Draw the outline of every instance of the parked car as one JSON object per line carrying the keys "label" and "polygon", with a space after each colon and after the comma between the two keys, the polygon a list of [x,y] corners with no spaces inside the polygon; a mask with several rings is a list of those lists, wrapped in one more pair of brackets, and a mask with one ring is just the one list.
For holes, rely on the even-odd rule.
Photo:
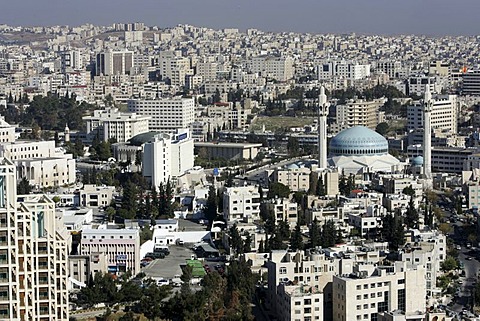
{"label": "parked car", "polygon": [[157,279],[157,284],[158,286],[162,286],[169,285],[169,281],[165,279],[159,279],[158,281]]}

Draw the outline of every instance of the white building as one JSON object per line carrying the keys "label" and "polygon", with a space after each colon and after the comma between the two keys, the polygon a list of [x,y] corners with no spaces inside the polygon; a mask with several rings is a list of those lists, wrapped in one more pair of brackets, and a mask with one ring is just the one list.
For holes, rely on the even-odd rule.
{"label": "white building", "polygon": [[370,71],[371,67],[370,64],[360,64],[356,62],[336,61],[325,61],[323,64],[316,66],[317,78],[319,80],[330,80],[333,78],[338,78],[352,80],[357,80],[364,79],[370,77]]}
{"label": "white building", "polygon": [[116,142],[126,142],[132,137],[139,134],[144,133],[149,131],[148,125],[150,118],[149,116],[139,115],[135,113],[127,113],[121,112],[116,108],[108,108],[104,110],[95,110],[93,116],[86,116],[82,118],[84,119],[87,127],[86,134],[92,136],[98,135],[101,140],[106,141],[112,138],[116,140]]}
{"label": "white building", "polygon": [[429,88],[430,92],[435,93],[440,93],[441,89],[437,82],[436,78],[422,75],[412,76],[408,79],[407,86],[407,95],[414,94],[418,96],[423,96],[427,88]]}
{"label": "white building", "polygon": [[[447,130],[453,133],[457,133],[457,114],[458,112],[457,95],[435,95],[433,98],[433,108],[431,114],[431,125],[432,129]],[[414,105],[407,107],[407,129],[412,130],[420,128],[423,128],[423,104],[419,102]]]}
{"label": "white building", "polygon": [[76,167],[75,162],[71,154],[64,154],[63,150],[55,147],[55,141],[18,141],[9,143],[0,143],[0,156],[11,159],[17,165],[17,177],[20,179],[24,177],[28,180],[30,184],[39,187],[45,187],[60,186],[74,183],[76,179],[75,171]]}
{"label": "white building", "polygon": [[68,283],[67,258],[70,239],[61,219],[55,215],[55,203],[44,195],[24,195],[17,197],[16,188],[15,165],[7,159],[1,159],[0,168],[0,311],[0,320],[69,320],[67,287]]}
{"label": "white building", "polygon": [[168,133],[180,128],[188,128],[191,123],[194,122],[194,108],[195,106],[193,98],[187,98],[175,97],[173,98],[163,98],[147,100],[136,99],[128,101],[128,108],[130,112],[134,112],[140,115],[150,116],[149,125],[149,130]]}
{"label": "white building", "polygon": [[300,166],[294,163],[293,163],[283,168],[279,168],[274,171],[273,178],[274,181],[282,184],[289,187],[290,191],[296,192],[297,191],[308,191],[310,187],[310,169],[306,167]]}
{"label": "white building", "polygon": [[286,198],[280,198],[276,199],[269,200],[266,204],[268,210],[271,210],[274,215],[276,222],[278,223],[282,221],[287,221],[292,229],[294,228],[297,222],[298,212],[298,204]]}
{"label": "white building", "polygon": [[189,75],[193,75],[194,73],[190,66],[190,60],[185,57],[172,56],[167,54],[161,54],[158,61],[160,74],[163,80],[168,80],[172,86],[185,86],[186,76]]}
{"label": "white building", "polygon": [[286,81],[294,77],[294,62],[293,58],[289,57],[260,56],[257,57],[253,57],[249,62],[250,72],[259,74],[263,77],[272,78],[278,81]]}
{"label": "white building", "polygon": [[0,141],[1,143],[14,142],[16,137],[15,134],[15,126],[8,124],[3,116],[0,116]]}
{"label": "white building", "polygon": [[97,253],[105,253],[107,257],[108,273],[121,274],[129,271],[134,275],[140,272],[140,238],[138,229],[110,229],[106,226],[101,226],[97,229],[90,228],[82,230],[82,235],[80,247],[80,255],[89,255]]}
{"label": "white building", "polygon": [[188,170],[194,167],[194,143],[187,128],[182,130],[177,130],[175,134],[157,134],[148,142],[143,145],[142,173],[154,186],[158,186],[162,183],[166,183],[171,178],[175,178],[182,175]]}
{"label": "white building", "polygon": [[367,101],[363,99],[353,99],[348,101],[343,105],[336,105],[336,124],[348,127],[363,126],[367,127],[371,129],[375,129],[377,125],[383,121],[383,112],[378,111],[382,107],[387,100],[381,98],[379,99],[375,99],[371,101]]}
{"label": "white building", "polygon": [[224,210],[224,217],[227,222],[242,221],[246,219],[257,220],[259,219],[260,209],[260,195],[256,186],[245,186],[241,187],[234,187],[226,188],[223,198]]}
{"label": "white building", "polygon": [[370,320],[376,320],[379,313],[397,310],[402,310],[408,315],[423,315],[426,310],[426,292],[425,269],[418,265],[413,268],[407,268],[407,264],[403,264],[403,268],[397,264],[394,266],[373,268],[363,270],[356,272],[356,277],[346,276],[333,276],[333,295],[334,299],[333,310],[333,320],[337,321]]}

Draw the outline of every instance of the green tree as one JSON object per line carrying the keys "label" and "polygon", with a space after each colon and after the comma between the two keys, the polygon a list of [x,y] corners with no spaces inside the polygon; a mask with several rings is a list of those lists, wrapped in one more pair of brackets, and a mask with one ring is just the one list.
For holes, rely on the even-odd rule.
{"label": "green tree", "polygon": [[451,271],[457,269],[458,267],[458,263],[455,258],[451,257],[452,256],[447,256],[447,257],[441,264],[441,269],[445,272]]}
{"label": "green tree", "polygon": [[415,195],[415,191],[412,186],[413,185],[410,185],[406,187],[402,190],[402,193],[406,195],[411,196],[411,197]]}
{"label": "green tree", "polygon": [[235,224],[229,229],[229,233],[230,247],[233,251],[234,255],[236,256],[240,254],[243,254],[244,247],[243,240],[239,232],[236,224]]}
{"label": "green tree", "polygon": [[206,204],[203,210],[205,216],[209,223],[209,226],[211,226],[213,222],[216,218],[218,214],[217,209],[218,211],[218,199],[217,199],[215,187],[212,184],[209,189],[208,198],[207,196]]}
{"label": "green tree", "polygon": [[287,144],[287,150],[290,157],[295,157],[299,155],[300,153],[300,146],[297,138],[292,136],[291,135],[288,139]]}
{"label": "green tree", "polygon": [[282,198],[289,198],[290,192],[290,191],[289,187],[281,183],[277,182],[274,182],[270,184],[267,197],[270,199],[277,198],[275,197]]}
{"label": "green tree", "polygon": [[31,193],[32,188],[28,181],[24,176],[18,183],[17,186],[17,195],[27,195]]}
{"label": "green tree", "polygon": [[321,246],[321,229],[318,222],[317,218],[315,218],[311,224],[309,229],[310,245],[313,249],[314,248],[318,246]]}
{"label": "green tree", "polygon": [[375,131],[381,135],[384,136],[388,133],[389,129],[389,127],[388,123],[384,122],[377,124]]}
{"label": "green tree", "polygon": [[318,180],[315,193],[318,196],[324,196],[326,195],[325,186],[324,184],[322,175],[320,173]]}
{"label": "green tree", "polygon": [[316,172],[312,171],[310,174],[309,179],[309,187],[308,194],[311,195],[316,195],[318,180],[318,175]]}
{"label": "green tree", "polygon": [[418,225],[419,215],[414,203],[413,196],[411,196],[410,199],[407,209],[406,214],[406,222],[407,228],[418,228]]}
{"label": "green tree", "polygon": [[123,189],[122,202],[122,206],[120,211],[120,215],[124,218],[132,218],[136,217],[138,205],[137,201],[138,197],[138,190],[137,185],[130,181],[128,181]]}
{"label": "green tree", "polygon": [[302,234],[301,233],[300,225],[297,223],[291,235],[290,242],[290,247],[293,251],[302,250],[303,250],[304,247]]}

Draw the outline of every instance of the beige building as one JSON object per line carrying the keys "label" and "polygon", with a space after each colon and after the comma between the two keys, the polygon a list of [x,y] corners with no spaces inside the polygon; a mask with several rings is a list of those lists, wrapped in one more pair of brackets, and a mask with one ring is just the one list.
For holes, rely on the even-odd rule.
{"label": "beige building", "polygon": [[213,159],[218,158],[229,160],[240,160],[244,159],[249,160],[253,160],[257,155],[260,148],[263,145],[259,143],[237,143],[215,142],[195,142],[194,144],[196,152],[196,155],[203,153],[209,158]]}
{"label": "beige building", "polygon": [[293,163],[283,168],[279,168],[274,171],[273,176],[273,180],[284,185],[289,187],[291,192],[304,191],[308,191],[310,187],[310,169]]}
{"label": "beige building", "polygon": [[241,187],[234,187],[226,188],[223,198],[224,213],[224,217],[227,222],[250,220],[258,220],[260,217],[260,196],[257,186],[245,186]]}
{"label": "beige building", "polygon": [[356,271],[356,276],[333,276],[333,295],[334,299],[333,310],[333,321],[374,320],[378,319],[378,315],[383,312],[399,310],[404,311],[406,315],[424,315],[426,308],[426,290],[425,269],[421,266],[410,267],[406,264],[400,262],[394,266],[370,268]]}
{"label": "beige building", "polygon": [[121,112],[116,108],[108,108],[104,110],[95,110],[93,115],[83,117],[87,127],[86,134],[91,136],[92,140],[98,133],[99,138],[104,141],[108,141],[110,139],[114,139],[118,142],[126,142],[131,138],[139,134],[145,133],[149,131],[148,124],[151,117],[143,115],[138,115],[135,113],[127,113]]}
{"label": "beige building", "polygon": [[44,195],[28,195],[16,196],[16,188],[15,165],[10,161],[3,158],[0,165],[0,320],[69,320],[67,282],[68,278],[67,265],[67,258],[70,239],[60,216],[55,215],[55,203]]}
{"label": "beige building", "polygon": [[105,253],[107,257],[108,272],[114,274],[120,275],[128,271],[135,275],[140,272],[140,238],[138,229],[109,229],[103,225],[96,229],[83,229],[80,247],[80,255],[90,255],[96,253]]}
{"label": "beige building", "polygon": [[336,124],[348,127],[361,126],[367,127],[371,129],[375,129],[377,125],[383,121],[383,113],[379,111],[380,107],[386,102],[386,98],[382,98],[369,101],[361,99],[353,99],[348,101],[343,105],[337,105],[336,110]]}
{"label": "beige building", "polygon": [[280,198],[278,199],[274,199],[270,200],[265,204],[268,210],[272,211],[276,219],[277,223],[286,220],[289,224],[292,229],[294,228],[297,222],[298,214],[298,204],[289,200],[285,198]]}
{"label": "beige building", "polygon": [[81,206],[90,207],[105,207],[110,205],[115,191],[115,187],[111,186],[102,186],[90,185],[86,184],[79,192],[80,202]]}
{"label": "beige building", "polygon": [[68,258],[68,264],[69,278],[72,288],[78,288],[85,287],[88,283],[90,276],[94,277],[96,272],[107,273],[108,270],[105,253],[93,253],[89,255],[70,255]]}

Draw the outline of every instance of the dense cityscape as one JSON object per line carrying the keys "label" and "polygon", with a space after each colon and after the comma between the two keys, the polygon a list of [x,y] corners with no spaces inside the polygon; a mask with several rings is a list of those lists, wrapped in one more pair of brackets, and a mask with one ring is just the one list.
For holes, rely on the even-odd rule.
{"label": "dense cityscape", "polygon": [[246,320],[423,321],[480,320],[480,228],[478,208],[480,201],[480,36],[447,36],[272,33],[256,29],[213,29],[188,25],[164,28],[138,22],[97,25],[34,27],[0,25],[0,320]]}

